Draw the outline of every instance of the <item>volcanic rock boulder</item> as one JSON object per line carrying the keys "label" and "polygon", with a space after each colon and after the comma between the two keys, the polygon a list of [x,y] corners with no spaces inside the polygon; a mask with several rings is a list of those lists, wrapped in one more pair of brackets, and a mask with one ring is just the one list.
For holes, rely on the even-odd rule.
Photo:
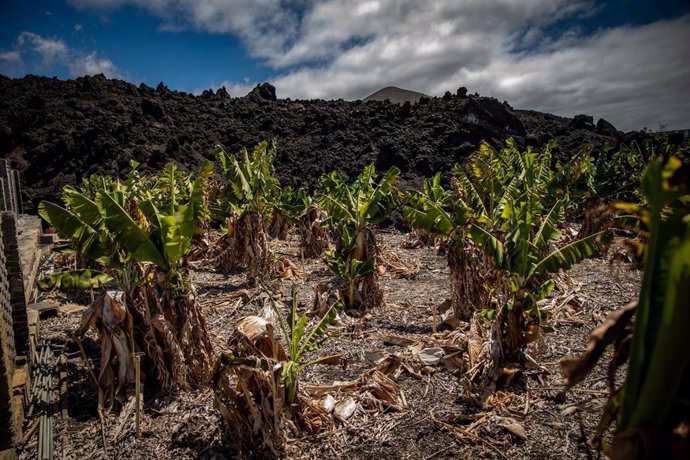
{"label": "volcanic rock boulder", "polygon": [[613,124],[606,120],[602,118],[600,118],[597,123],[596,128],[596,132],[601,135],[612,137],[616,137],[620,134]]}
{"label": "volcanic rock boulder", "polygon": [[248,97],[254,96],[264,100],[273,101],[277,100],[275,87],[268,83],[263,83],[258,85],[249,93]]}
{"label": "volcanic rock boulder", "polygon": [[143,114],[152,116],[156,120],[160,120],[164,118],[164,113],[162,108],[159,103],[153,100],[149,99],[143,99],[141,103],[141,109]]}
{"label": "volcanic rock boulder", "polygon": [[582,115],[576,115],[573,119],[569,126],[573,129],[582,129],[590,131],[594,131],[595,129],[592,116],[586,115],[580,114]]}

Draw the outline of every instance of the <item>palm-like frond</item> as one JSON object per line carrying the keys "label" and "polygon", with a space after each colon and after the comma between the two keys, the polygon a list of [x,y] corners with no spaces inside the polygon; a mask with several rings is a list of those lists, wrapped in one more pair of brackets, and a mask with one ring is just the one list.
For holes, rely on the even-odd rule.
{"label": "palm-like frond", "polygon": [[502,242],[485,229],[475,224],[470,224],[469,228],[469,232],[472,238],[483,250],[487,255],[493,259],[496,266],[500,268],[505,268],[507,260],[504,246]]}
{"label": "palm-like frond", "polygon": [[162,267],[168,268],[165,258],[148,235],[116,201],[109,194],[102,194],[97,197],[97,201],[102,209],[104,209],[106,225],[111,231],[116,242],[128,251],[134,259],[140,262],[150,262]]}
{"label": "palm-like frond", "polygon": [[560,237],[561,233],[556,226],[559,222],[563,221],[565,213],[565,205],[567,201],[567,197],[562,199],[558,200],[542,219],[542,222],[532,241],[536,245],[540,247],[546,247],[550,241],[556,240]]}
{"label": "palm-like frond", "polygon": [[555,273],[562,269],[567,269],[583,260],[596,254],[599,250],[599,248],[603,241],[609,238],[609,232],[603,231],[573,242],[555,250],[538,262],[532,272],[535,273]]}

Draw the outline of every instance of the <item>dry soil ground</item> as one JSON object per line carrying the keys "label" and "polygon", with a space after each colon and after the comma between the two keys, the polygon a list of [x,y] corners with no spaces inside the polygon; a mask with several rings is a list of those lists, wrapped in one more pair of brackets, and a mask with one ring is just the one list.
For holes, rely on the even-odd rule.
{"label": "dry soil ground", "polygon": [[[587,458],[590,453],[586,440],[597,425],[606,396],[606,370],[601,363],[585,382],[563,396],[559,359],[583,351],[589,332],[604,320],[608,313],[637,297],[641,274],[638,266],[619,260],[620,247],[614,246],[607,256],[588,260],[570,269],[548,302],[553,313],[550,323],[554,331],[542,337],[528,350],[544,370],[528,369],[483,404],[463,385],[463,378],[438,365],[420,378],[403,372],[396,380],[402,389],[407,404],[402,411],[368,411],[360,407],[352,417],[325,432],[293,441],[288,452],[291,458],[492,458],[539,458],[560,459]],[[147,395],[142,423],[142,439],[135,439],[133,415],[123,421],[114,410],[105,415],[105,424],[102,428],[96,409],[97,398],[78,350],[69,337],[79,322],[79,314],[62,312],[41,322],[42,339],[52,343],[56,358],[61,348],[68,357],[68,417],[56,416],[54,441],[56,458],[139,458],[143,459],[238,458],[231,439],[223,439],[221,417],[213,408],[213,392],[206,389],[185,391],[169,396]],[[314,366],[303,375],[303,382],[328,384],[357,378],[376,365],[368,359],[373,351],[404,356],[405,361],[415,360],[406,347],[383,343],[386,336],[393,335],[418,341],[433,334],[435,308],[448,296],[449,274],[445,257],[429,247],[403,249],[401,244],[408,236],[395,231],[380,232],[381,246],[397,253],[405,261],[420,265],[415,279],[401,279],[388,272],[381,279],[388,305],[360,319],[346,319],[340,335],[318,353],[344,353],[346,366]],[[246,286],[244,273],[228,276],[197,270],[192,274],[217,351],[222,350],[238,318],[259,312],[258,291]],[[300,302],[310,307],[316,283],[331,279],[321,260],[301,261],[295,238],[271,243],[277,253],[288,257],[305,273],[297,282]],[[64,304],[87,304],[89,295],[56,298]],[[96,366],[98,353],[96,341],[86,340],[85,345]],[[249,302],[230,300],[233,292],[248,288]],[[291,280],[277,280],[271,287],[287,295]],[[22,458],[34,458],[35,437],[27,442]],[[434,420],[465,430],[465,434],[438,425]],[[505,428],[512,425],[515,435]]]}

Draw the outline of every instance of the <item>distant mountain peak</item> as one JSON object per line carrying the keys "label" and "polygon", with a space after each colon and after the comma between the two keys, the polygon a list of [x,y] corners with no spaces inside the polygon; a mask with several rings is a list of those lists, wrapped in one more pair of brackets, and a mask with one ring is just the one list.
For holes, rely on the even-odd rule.
{"label": "distant mountain peak", "polygon": [[418,102],[421,97],[428,97],[426,94],[419,92],[404,89],[393,86],[387,86],[362,99],[365,101],[383,101],[387,99],[393,103],[401,104],[408,101],[412,103]]}

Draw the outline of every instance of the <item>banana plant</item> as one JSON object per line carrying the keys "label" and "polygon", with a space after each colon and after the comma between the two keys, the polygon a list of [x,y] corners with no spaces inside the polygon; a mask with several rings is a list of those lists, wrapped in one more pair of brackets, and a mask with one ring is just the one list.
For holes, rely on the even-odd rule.
{"label": "banana plant", "polygon": [[281,189],[271,203],[269,233],[272,237],[286,239],[288,228],[297,225],[303,212],[310,206],[312,201],[306,190],[302,186],[294,191],[292,187],[288,186]]}
{"label": "banana plant", "polygon": [[441,173],[436,174],[432,179],[423,182],[423,191],[408,191],[402,209],[403,216],[416,228],[433,235],[444,238],[448,241],[447,259],[450,270],[451,292],[450,298],[455,318],[460,321],[469,321],[476,310],[488,307],[487,303],[489,299],[487,282],[480,278],[484,275],[481,265],[484,261],[480,257],[476,257],[476,246],[467,238],[467,229],[471,218],[486,219],[486,211],[477,191],[462,170],[454,167],[453,191],[446,191],[441,184]]}
{"label": "banana plant", "polygon": [[[489,211],[485,216],[495,222],[499,221],[507,199],[526,186],[533,190],[539,189],[546,209],[552,206],[563,196],[570,195],[572,191],[583,189],[581,183],[588,176],[592,159],[592,145],[586,145],[566,162],[554,161],[552,153],[557,144],[553,140],[546,144],[540,152],[535,152],[529,147],[522,153],[514,139],[508,138],[505,147],[499,151],[486,142],[481,143],[478,153],[471,157],[466,166],[466,177],[474,186],[477,195],[483,204],[484,210]],[[456,165],[453,171],[456,176],[461,177],[465,175],[463,169]],[[571,201],[568,206],[576,204]]]}
{"label": "banana plant", "polygon": [[363,262],[353,258],[349,260],[343,258],[340,252],[333,250],[326,250],[325,253],[327,266],[330,271],[345,281],[347,286],[343,296],[347,305],[360,305],[365,303],[360,292],[357,288],[358,282],[374,274],[375,270],[373,257]]}
{"label": "banana plant", "polygon": [[[529,317],[531,324],[538,324],[544,318],[536,303],[548,296],[552,291],[555,285],[551,275],[596,254],[601,244],[609,238],[608,232],[601,232],[550,250],[551,244],[558,241],[560,233],[555,227],[561,217],[565,201],[559,201],[544,215],[533,213],[524,206],[510,211],[516,226],[510,231],[497,236],[481,224],[471,223],[469,229],[471,237],[493,261],[493,267],[508,281],[511,295],[496,316],[496,326],[502,341],[502,352],[508,361],[519,361],[526,343],[525,328],[525,316]],[[545,277],[545,281],[538,281]]]}
{"label": "banana plant", "polygon": [[[77,288],[98,287],[112,280],[124,293],[119,301],[97,301],[87,312],[77,335],[83,335],[90,326],[96,327],[102,342],[102,362],[118,370],[117,391],[131,383],[133,372],[126,371],[133,366],[128,351],[133,347],[148,351],[147,357],[161,387],[184,386],[192,379],[202,379],[209,372],[214,356],[203,319],[197,311],[190,282],[182,263],[190,248],[195,229],[195,203],[202,198],[208,175],[201,174],[190,182],[186,198],[181,202],[179,190],[170,186],[133,192],[128,182],[135,177],[131,173],[126,184],[110,179],[89,181],[90,187],[79,190],[69,187],[64,190],[65,208],[45,201],[40,204],[40,213],[68,243],[70,248],[100,268],[96,270],[69,271],[52,275],[41,283],[41,287]],[[98,382],[103,393],[106,386],[116,385],[114,380],[100,380],[110,375],[104,368]],[[146,179],[148,184],[166,183],[159,177]],[[120,314],[108,313],[117,302]],[[118,359],[109,355],[113,349],[118,350]]]}
{"label": "banana plant", "polygon": [[315,196],[315,200],[329,213],[325,225],[340,232],[341,239],[345,246],[354,242],[358,234],[373,225],[379,224],[388,217],[397,197],[395,182],[401,171],[396,167],[392,167],[376,182],[378,176],[373,165],[365,166],[363,171],[352,184],[347,184],[336,170],[322,178],[320,187]]}
{"label": "banana plant", "polygon": [[[501,153],[488,143],[482,143],[478,152],[468,162],[465,169],[457,165],[453,168],[452,193],[444,190],[440,184],[440,175],[425,183],[423,192],[409,192],[403,214],[414,225],[429,232],[449,238],[449,265],[451,269],[452,303],[458,319],[468,321],[477,307],[485,308],[484,315],[493,317],[495,312],[487,307],[495,290],[503,283],[494,276],[495,271],[508,281],[513,298],[507,305],[516,304],[515,310],[527,310],[537,323],[540,317],[535,304],[552,291],[554,282],[548,280],[535,287],[536,278],[569,266],[582,258],[593,254],[603,234],[597,234],[588,239],[563,247],[560,252],[549,252],[550,246],[562,236],[556,227],[564,221],[566,210],[570,202],[568,193],[585,170],[591,149],[585,148],[565,163],[557,162],[553,168],[551,151],[555,146],[554,142],[547,144],[542,152],[534,152],[529,148],[522,153],[513,139],[508,139]],[[475,244],[483,250],[485,257],[467,261]],[[514,320],[513,335],[521,338],[524,324],[522,319]],[[504,347],[512,357],[523,345],[518,341]],[[479,273],[485,273],[485,279],[480,278]],[[504,324],[501,329],[508,335]]]}
{"label": "banana plant", "polygon": [[275,315],[278,319],[279,327],[287,344],[287,361],[282,364],[281,378],[286,388],[288,404],[295,404],[298,387],[298,377],[307,367],[321,363],[339,362],[340,355],[330,355],[304,362],[304,358],[307,354],[319,350],[336,334],[328,333],[327,328],[335,319],[341,306],[340,300],[329,307],[328,311],[310,331],[307,330],[308,317],[306,313],[298,316],[297,307],[297,300],[295,283],[293,281],[291,291],[290,309],[285,319],[280,311],[273,296],[264,285],[263,289],[269,296]]}
{"label": "banana plant", "polygon": [[[686,458],[690,445],[677,428],[688,422],[690,393],[687,383],[690,378],[687,326],[690,322],[690,298],[687,293],[690,282],[690,186],[687,179],[690,172],[690,163],[678,154],[650,161],[642,177],[641,192],[646,205],[623,203],[615,205],[621,210],[637,217],[646,236],[639,244],[644,255],[644,267],[642,284],[638,300],[612,313],[606,323],[592,332],[586,351],[581,357],[564,359],[561,364],[569,387],[579,383],[592,371],[609,345],[615,348],[609,368],[609,396],[594,437],[594,444],[602,448],[613,460],[653,458]],[[626,362],[621,356],[629,356],[626,376],[622,386],[615,382],[616,369]],[[616,428],[610,447],[604,440],[604,435],[615,421]],[[632,321],[632,334],[629,326]]]}
{"label": "banana plant", "polygon": [[[373,165],[368,165],[353,183],[349,184],[335,171],[322,178],[320,186],[315,195],[315,200],[328,214],[323,224],[337,235],[335,251],[339,254],[333,254],[332,260],[340,260],[347,267],[354,267],[352,260],[363,263],[371,259],[374,271],[355,282],[359,294],[349,298],[350,301],[361,298],[364,303],[348,304],[347,308],[361,307],[372,308],[380,305],[383,301],[382,292],[378,284],[376,260],[377,252],[373,226],[383,221],[389,216],[391,208],[397,200],[397,192],[395,182],[400,172],[398,168],[392,167],[377,181],[377,175]],[[337,263],[328,266],[335,267]]]}
{"label": "banana plant", "polygon": [[279,193],[279,181],[275,175],[273,164],[277,154],[276,143],[274,141],[269,148],[268,143],[264,141],[255,146],[251,155],[245,148],[239,153],[239,159],[233,155],[229,155],[219,146],[215,146],[215,154],[225,181],[221,201],[216,203],[216,212],[220,212],[225,218],[243,214],[244,212],[259,213],[264,212],[270,200]]}
{"label": "banana plant", "polygon": [[[458,195],[455,196],[441,186],[441,173],[437,173],[432,179],[423,181],[423,191],[409,190],[405,196],[405,203],[402,207],[403,216],[414,226],[427,232],[455,240],[461,240],[464,236],[463,228],[468,222],[468,212],[476,208],[483,209],[480,201],[471,206],[464,202],[462,197]],[[470,183],[470,191],[474,189]]]}
{"label": "banana plant", "polygon": [[551,275],[597,253],[601,244],[610,237],[609,232],[600,232],[555,248],[562,235],[558,228],[564,221],[569,203],[568,184],[576,179],[580,160],[575,160],[567,166],[552,170],[548,148],[542,157],[529,150],[521,155],[517,155],[511,146],[508,166],[513,167],[512,178],[498,181],[497,186],[484,189],[493,208],[488,207],[486,212],[470,222],[468,233],[492,261],[493,267],[508,283],[510,294],[495,316],[495,329],[500,340],[502,355],[496,360],[521,361],[523,350],[526,344],[526,315],[532,324],[538,325],[543,316],[536,305],[538,301],[549,295],[554,286]]}
{"label": "banana plant", "polygon": [[642,149],[637,142],[633,141],[628,145],[623,144],[617,149],[611,149],[608,145],[604,145],[595,158],[591,158],[585,173],[581,179],[586,197],[597,197],[606,202],[611,202],[620,200],[626,202],[637,201],[642,197],[639,193],[639,186],[646,164],[658,156],[652,146],[647,144]]}
{"label": "banana plant", "polygon": [[271,209],[270,205],[279,192],[280,184],[275,174],[273,165],[276,155],[276,146],[275,142],[269,147],[265,141],[255,146],[251,157],[245,148],[240,153],[240,161],[234,155],[228,155],[220,146],[216,146],[216,154],[224,179],[219,196],[213,206],[215,216],[227,221],[227,233],[216,243],[217,253],[214,257],[214,264],[225,273],[239,267],[245,267],[250,281],[270,276],[273,269],[273,256],[268,246],[265,221]]}
{"label": "banana plant", "polygon": [[[690,322],[690,298],[687,293],[690,279],[690,187],[687,178],[690,171],[690,164],[684,163],[677,157],[671,157],[667,160],[655,160],[649,164],[642,178],[642,193],[646,200],[648,209],[644,210],[637,206],[620,206],[628,211],[637,212],[649,232],[645,250],[645,266],[640,295],[635,315],[628,371],[624,385],[619,396],[609,401],[609,406],[618,404],[617,433],[613,440],[612,451],[627,452],[638,448],[638,459],[655,452],[642,452],[640,447],[645,444],[636,440],[648,429],[655,436],[668,434],[682,418],[683,409],[687,415],[689,391],[682,383],[690,378],[690,358],[686,327]],[[657,454],[663,454],[660,448]]]}

